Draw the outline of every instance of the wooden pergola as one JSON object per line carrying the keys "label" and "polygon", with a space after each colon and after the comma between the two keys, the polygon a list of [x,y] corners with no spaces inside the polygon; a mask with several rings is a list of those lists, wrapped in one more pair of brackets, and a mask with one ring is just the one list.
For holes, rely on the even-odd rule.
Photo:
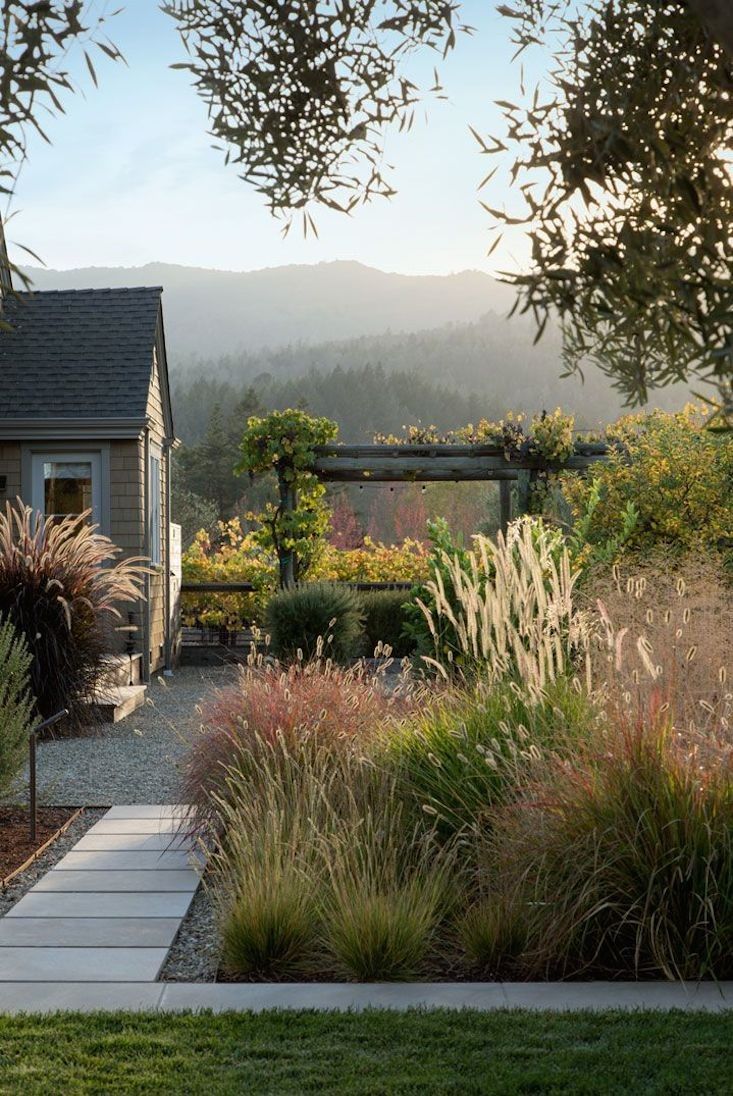
{"label": "wooden pergola", "polygon": [[551,462],[533,457],[509,457],[500,445],[461,445],[439,444],[413,445],[370,444],[358,445],[330,445],[317,447],[313,473],[323,482],[375,483],[416,482],[465,482],[498,481],[500,486],[501,524],[504,531],[512,518],[511,492],[512,484],[517,486],[515,516],[528,512],[532,485],[542,474],[567,470],[582,472],[594,463],[608,459],[608,445],[601,442],[578,442],[572,455],[564,462]]}

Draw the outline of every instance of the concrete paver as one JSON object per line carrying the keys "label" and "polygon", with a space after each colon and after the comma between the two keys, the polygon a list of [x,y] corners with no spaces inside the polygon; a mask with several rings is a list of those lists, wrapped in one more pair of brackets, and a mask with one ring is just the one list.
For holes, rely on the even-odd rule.
{"label": "concrete paver", "polygon": [[39,892],[34,890],[26,894],[5,916],[9,918],[23,917],[142,918],[174,918],[183,919],[193,896],[192,892],[145,893],[127,893]]}
{"label": "concrete paver", "polygon": [[76,847],[59,861],[52,870],[57,871],[79,870],[84,871],[143,871],[185,870],[193,866],[191,853],[183,850],[139,851],[99,850],[89,851],[77,850]]}
{"label": "concrete paver", "polygon": [[26,917],[0,918],[0,947],[159,947],[170,947],[180,927],[180,919],[151,917],[142,918]]}
{"label": "concrete paver", "polygon": [[168,948],[68,947],[0,947],[0,982],[16,981],[69,982],[122,982],[155,981],[167,955]]}
{"label": "concrete paver", "polygon": [[151,870],[106,870],[88,871],[71,870],[61,871],[51,870],[39,881],[30,893],[75,892],[79,893],[90,892],[98,894],[112,892],[120,893],[173,892],[194,892],[197,888],[201,878],[194,870]]}

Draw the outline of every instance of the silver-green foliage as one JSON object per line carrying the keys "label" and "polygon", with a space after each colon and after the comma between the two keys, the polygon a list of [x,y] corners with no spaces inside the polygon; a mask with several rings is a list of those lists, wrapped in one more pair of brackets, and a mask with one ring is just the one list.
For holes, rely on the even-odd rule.
{"label": "silver-green foliage", "polygon": [[29,689],[29,673],[31,657],[23,640],[8,621],[0,621],[0,796],[4,795],[21,767],[27,746],[34,702]]}

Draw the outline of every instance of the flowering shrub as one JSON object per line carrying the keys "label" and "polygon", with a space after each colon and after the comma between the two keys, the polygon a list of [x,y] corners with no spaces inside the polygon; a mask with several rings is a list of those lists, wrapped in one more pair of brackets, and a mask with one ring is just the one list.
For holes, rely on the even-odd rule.
{"label": "flowering shrub", "polygon": [[418,581],[428,576],[428,550],[421,542],[407,539],[400,545],[386,545],[366,537],[362,548],[342,550],[328,544],[323,545],[313,566],[312,576],[322,581],[363,582],[407,582]]}
{"label": "flowering shrub", "polygon": [[277,566],[274,556],[263,549],[253,533],[243,531],[240,519],[236,518],[218,524],[219,542],[215,544],[205,530],[199,531],[191,545],[182,556],[182,577],[185,582],[249,582],[257,589],[251,594],[184,594],[182,601],[182,615],[184,623],[193,624],[197,620],[206,625],[214,626],[224,624],[236,627],[244,623],[261,623],[267,600],[277,586]]}
{"label": "flowering shrub", "polygon": [[[263,624],[265,604],[278,587],[278,567],[274,553],[263,548],[256,534],[244,531],[240,520],[236,518],[218,525],[219,540],[216,544],[205,530],[200,531],[182,557],[182,580],[189,582],[250,582],[257,588],[253,594],[184,594],[182,610],[184,623],[192,624],[197,620],[208,626],[224,624],[235,627],[247,623]],[[428,576],[428,554],[421,542],[406,540],[402,545],[385,545],[366,537],[363,548],[343,550],[327,543],[320,544],[309,571],[309,579],[322,582],[420,581]]]}
{"label": "flowering shrub", "polygon": [[703,410],[691,405],[675,415],[659,411],[626,416],[608,430],[608,436],[619,444],[606,463],[595,464],[586,478],[563,475],[563,490],[585,541],[579,545],[579,563],[609,555],[605,550],[609,543],[616,555],[625,548],[646,550],[662,542],[678,549],[693,549],[700,545],[729,552],[733,549],[733,437],[705,430]]}

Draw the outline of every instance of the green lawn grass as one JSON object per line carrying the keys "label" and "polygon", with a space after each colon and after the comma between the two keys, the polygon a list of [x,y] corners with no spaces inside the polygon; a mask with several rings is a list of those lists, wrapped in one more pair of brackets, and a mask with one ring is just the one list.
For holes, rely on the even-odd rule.
{"label": "green lawn grass", "polygon": [[328,1014],[307,1012],[211,1015],[115,1014],[0,1017],[0,1092],[25,1096],[73,1096],[77,1094],[257,1094],[501,1093],[540,1093],[729,1094],[733,1089],[733,1015],[615,1012],[562,1014],[517,1012],[488,1013],[443,1011],[401,1013],[376,1011],[359,1014]]}

